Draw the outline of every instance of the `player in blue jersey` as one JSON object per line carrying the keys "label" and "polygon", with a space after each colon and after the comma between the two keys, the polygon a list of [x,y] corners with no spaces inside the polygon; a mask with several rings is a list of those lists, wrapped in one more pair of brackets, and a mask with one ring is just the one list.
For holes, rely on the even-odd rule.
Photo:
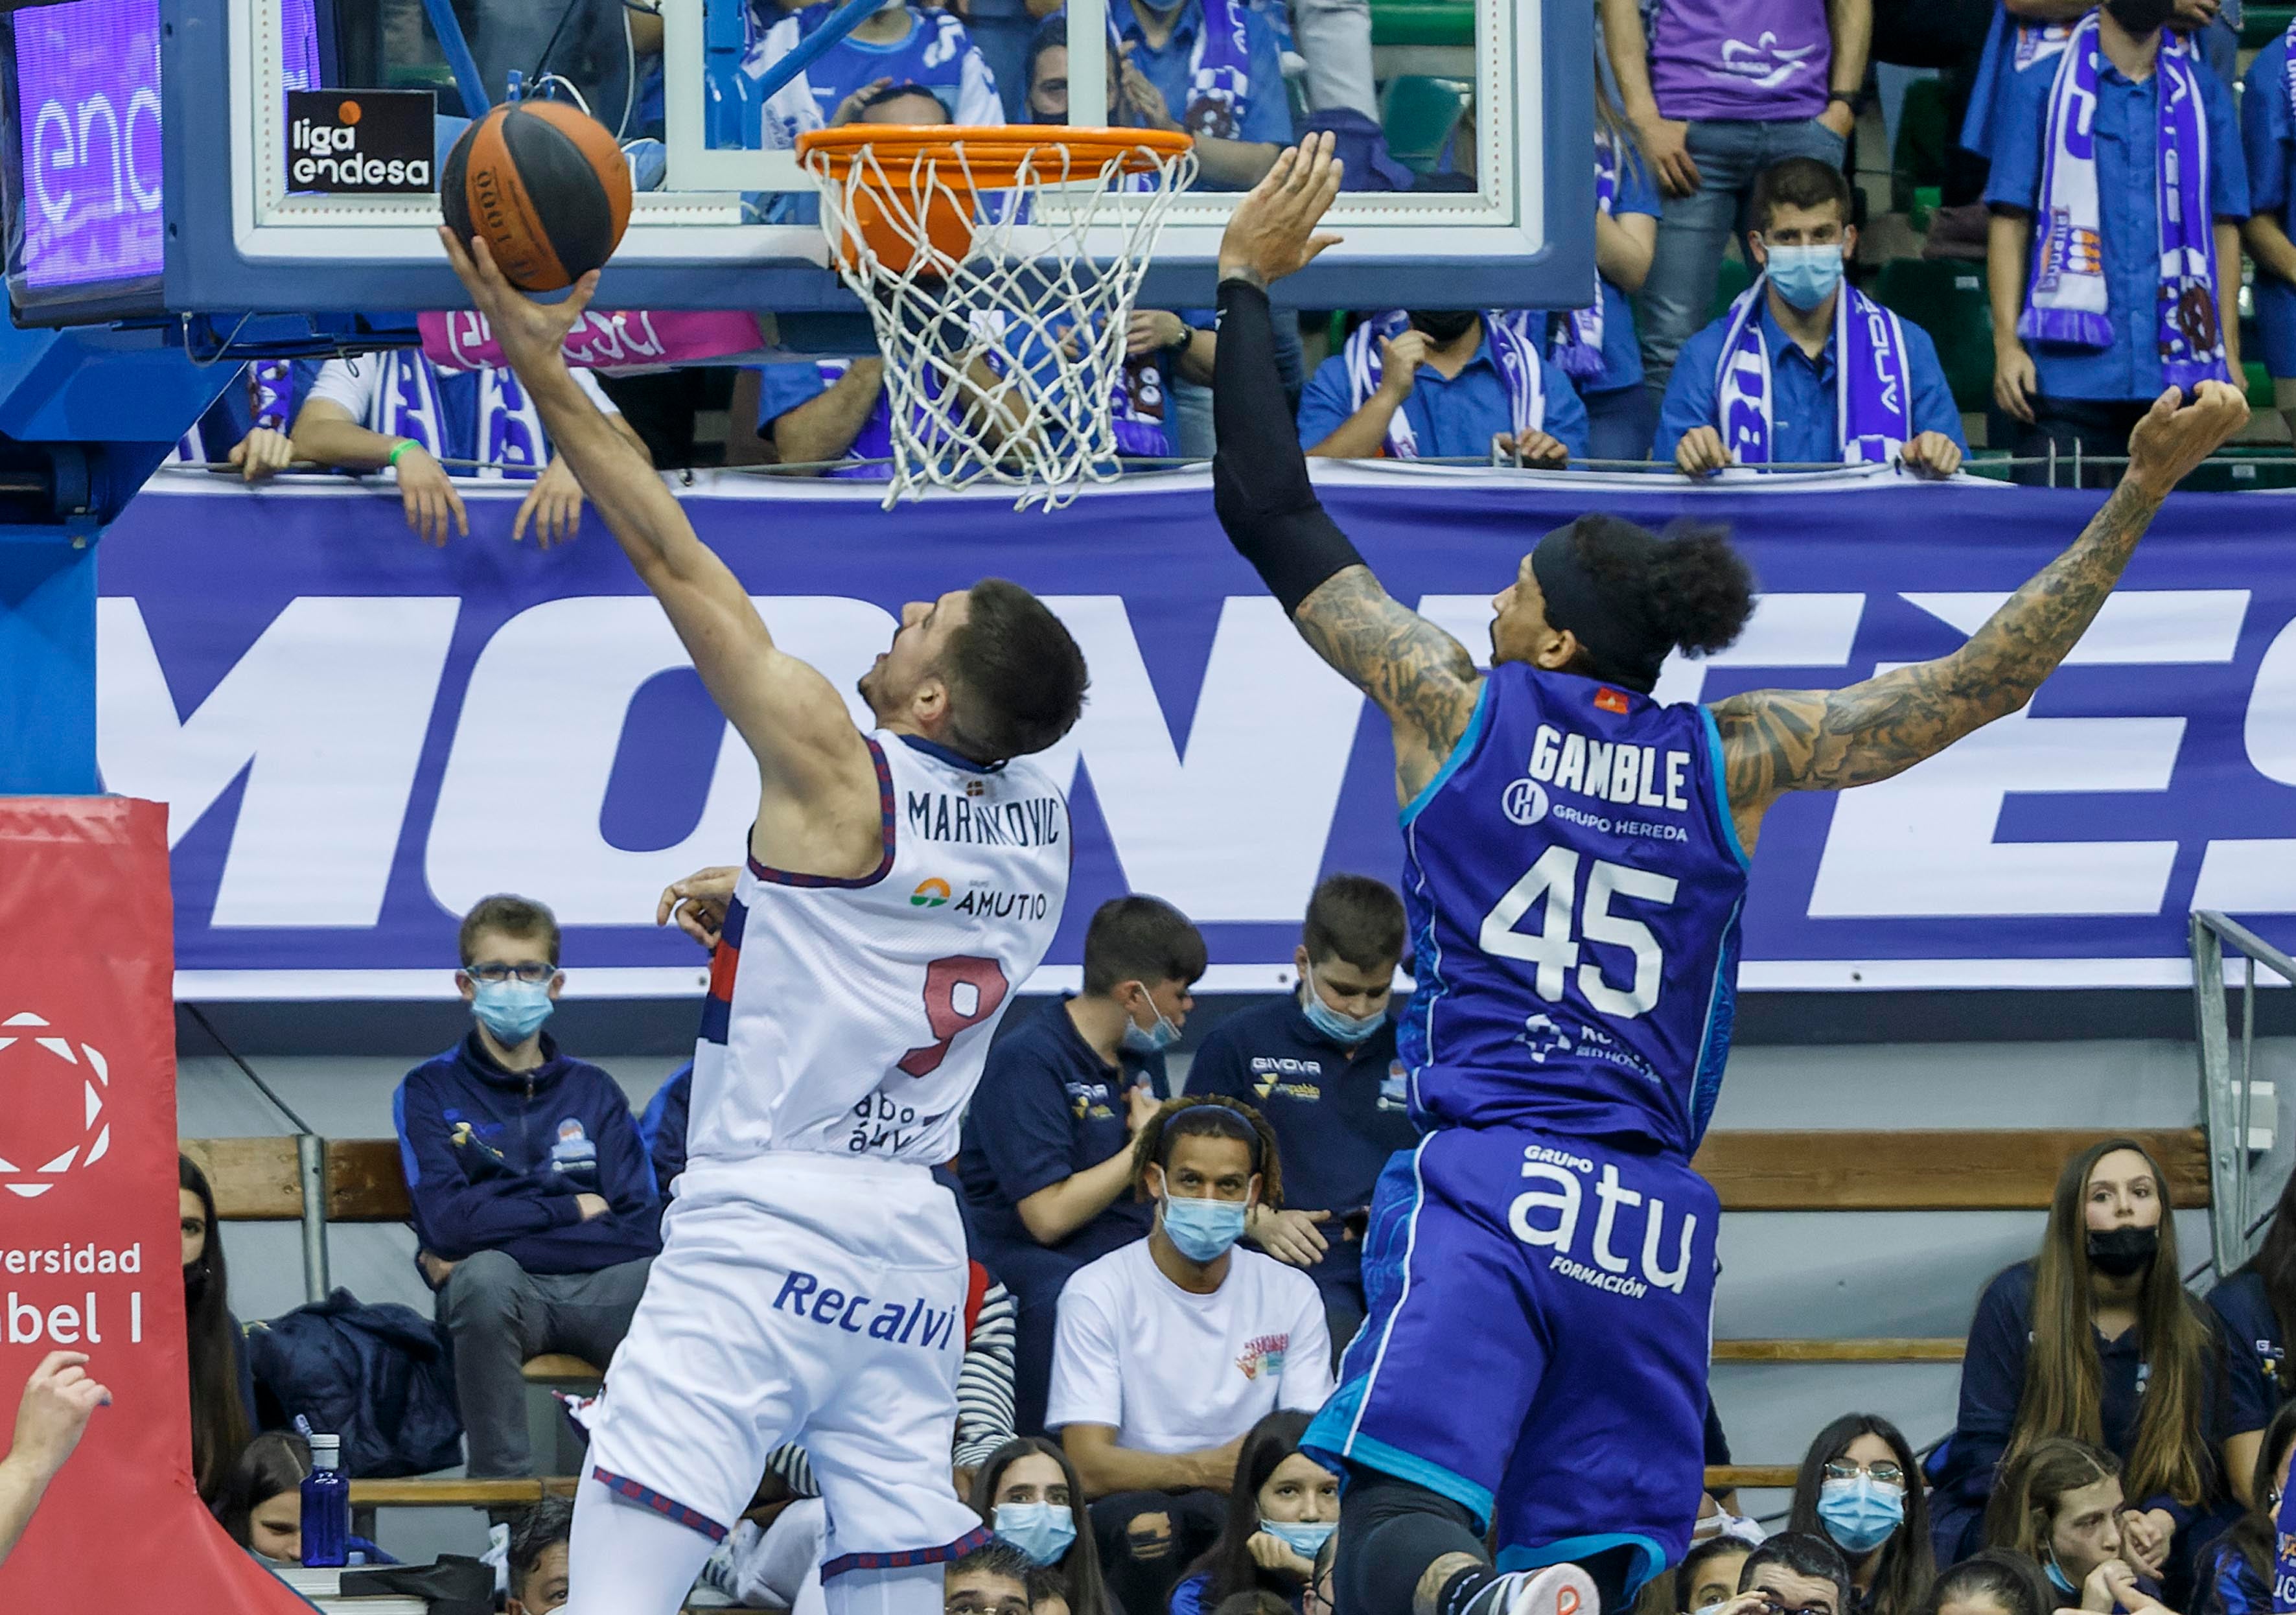
{"label": "player in blue jersey", "polygon": [[1417,991],[1398,1037],[1423,1144],[1390,1164],[1375,1193],[1363,1258],[1369,1314],[1302,1448],[1346,1476],[1336,1580],[1341,1615],[1593,1615],[1619,1609],[1687,1545],[1700,1485],[1717,1200],[1689,1163],[1711,1110],[1727,1048],[1746,866],[1767,808],[1787,791],[1841,789],[1889,778],[2024,703],[2094,619],[2166,493],[2248,418],[2238,391],[2207,381],[2186,406],[2170,389],[2131,433],[2128,475],[2079,537],[1954,653],[1836,691],[1752,692],[1705,708],[1651,699],[1664,657],[1728,645],[1754,609],[1751,575],[1718,532],[1656,534],[1596,514],[1542,537],[1495,598],[1488,676],[1456,640],[1390,598],[1317,503],[1283,405],[1266,287],[1338,239],[1314,232],[1340,184],[1327,135],[1284,155],[1233,215],[1220,252],[1215,499],[1223,525],[1322,658],[1382,707],[1392,725]]}

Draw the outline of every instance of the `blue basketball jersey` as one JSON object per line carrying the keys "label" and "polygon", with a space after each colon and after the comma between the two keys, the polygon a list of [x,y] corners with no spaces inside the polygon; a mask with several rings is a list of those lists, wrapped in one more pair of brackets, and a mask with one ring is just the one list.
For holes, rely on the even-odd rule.
{"label": "blue basketball jersey", "polygon": [[1464,737],[1432,781],[1404,810],[1405,885],[1418,983],[1398,1034],[1414,1118],[1423,1127],[1517,1125],[1587,1137],[1636,1138],[1685,1157],[1694,1152],[1710,1118],[1728,1049],[1747,865],[1728,813],[1717,729],[1702,707],[1664,704],[1607,684],[1516,663],[1492,670]]}

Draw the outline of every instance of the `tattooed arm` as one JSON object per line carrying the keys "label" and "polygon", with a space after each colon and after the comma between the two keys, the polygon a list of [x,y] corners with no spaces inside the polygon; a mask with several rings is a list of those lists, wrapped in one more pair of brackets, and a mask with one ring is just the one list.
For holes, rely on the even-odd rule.
{"label": "tattooed arm", "polygon": [[1423,789],[1463,736],[1483,685],[1468,652],[1456,639],[1390,596],[1366,565],[1348,567],[1323,583],[1301,603],[1294,616],[1299,631],[1325,662],[1359,688],[1386,712],[1393,727],[1398,801],[1407,803]]}
{"label": "tattooed arm", "polygon": [[1722,739],[1730,805],[1743,844],[1751,849],[1764,812],[1784,791],[1841,790],[1891,778],[1986,724],[2022,708],[2085,632],[2112,591],[2154,513],[2178,480],[2246,423],[2247,408],[2240,394],[2223,383],[2203,382],[2190,406],[2179,410],[2176,389],[2161,396],[2131,434],[2129,467],[2122,481],[2073,545],[2017,592],[1956,652],[1835,691],[1758,691],[1727,699],[1712,709]]}

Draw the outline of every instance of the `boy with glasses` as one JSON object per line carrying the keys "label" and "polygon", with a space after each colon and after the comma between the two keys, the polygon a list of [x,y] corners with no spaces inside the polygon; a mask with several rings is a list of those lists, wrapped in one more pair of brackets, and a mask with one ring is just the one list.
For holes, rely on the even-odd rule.
{"label": "boy with glasses", "polygon": [[603,1070],[564,1055],[544,1029],[562,988],[557,922],[543,904],[501,894],[482,899],[462,921],[457,985],[476,1022],[460,1044],[411,1070],[396,1093],[393,1109],[424,1279],[439,1294],[439,1320],[452,1338],[457,1395],[468,1437],[468,1472],[474,1478],[535,1474],[527,1432],[521,1365],[531,1356],[563,1351],[604,1365],[627,1330],[659,1243],[660,1192],[623,1091]]}

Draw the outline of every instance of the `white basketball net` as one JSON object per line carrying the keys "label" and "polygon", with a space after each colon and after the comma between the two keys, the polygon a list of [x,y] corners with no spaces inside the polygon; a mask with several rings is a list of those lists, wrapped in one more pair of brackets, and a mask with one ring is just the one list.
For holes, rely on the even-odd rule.
{"label": "white basketball net", "polygon": [[[1193,179],[1194,154],[1168,158],[1141,146],[1096,160],[1051,143],[1028,152],[1016,182],[993,189],[974,184],[961,140],[947,152],[883,157],[873,148],[857,152],[840,180],[827,153],[807,154],[822,192],[822,223],[843,279],[869,309],[884,363],[892,435],[892,475],[883,504],[921,496],[928,487],[957,489],[987,480],[1021,489],[1014,508],[1064,506],[1088,483],[1113,481],[1119,471],[1112,405],[1124,378],[1127,327],[1136,292],[1171,201]],[[910,249],[906,267],[888,263],[872,250],[856,222],[856,199],[866,192],[873,209]],[[931,241],[925,225],[937,206],[973,221],[970,249],[961,261]]]}

